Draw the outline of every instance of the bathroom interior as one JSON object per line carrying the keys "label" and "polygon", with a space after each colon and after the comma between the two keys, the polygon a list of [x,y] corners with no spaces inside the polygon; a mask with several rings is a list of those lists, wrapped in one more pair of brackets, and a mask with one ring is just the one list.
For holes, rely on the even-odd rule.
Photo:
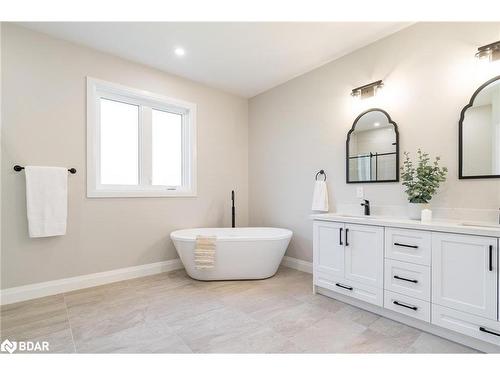
{"label": "bathroom interior", "polygon": [[499,273],[500,210],[500,22],[1,22],[1,246],[0,333],[1,353],[286,353],[431,354],[500,353],[500,296]]}

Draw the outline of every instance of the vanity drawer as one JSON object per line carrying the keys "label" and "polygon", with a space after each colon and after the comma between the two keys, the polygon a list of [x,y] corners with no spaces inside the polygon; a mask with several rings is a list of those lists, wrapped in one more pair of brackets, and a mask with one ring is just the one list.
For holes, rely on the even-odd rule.
{"label": "vanity drawer", "polygon": [[431,319],[431,306],[430,302],[421,300],[411,297],[389,291],[385,291],[384,296],[384,307],[387,309],[392,310],[405,315],[430,323]]}
{"label": "vanity drawer", "polygon": [[330,278],[319,277],[314,279],[317,286],[325,288],[341,294],[345,295],[382,307],[383,305],[383,290],[356,282],[352,282],[347,280],[333,280]]}
{"label": "vanity drawer", "polygon": [[385,233],[385,257],[401,261],[430,266],[431,262],[431,245],[432,241],[430,232],[393,228],[386,228]]}
{"label": "vanity drawer", "polygon": [[385,272],[384,289],[416,298],[427,301],[430,301],[431,291],[431,276],[430,267],[389,259],[385,259]]}
{"label": "vanity drawer", "polygon": [[493,344],[500,345],[500,322],[484,318],[434,304],[432,306],[432,323],[438,326],[440,326]]}

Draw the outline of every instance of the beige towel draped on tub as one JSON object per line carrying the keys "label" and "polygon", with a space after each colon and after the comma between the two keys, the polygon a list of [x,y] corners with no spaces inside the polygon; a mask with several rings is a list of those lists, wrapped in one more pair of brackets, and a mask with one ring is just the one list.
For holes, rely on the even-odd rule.
{"label": "beige towel draped on tub", "polygon": [[195,265],[196,269],[210,269],[214,268],[215,264],[216,240],[216,236],[207,236],[198,235],[196,238],[196,245],[194,253],[194,257]]}

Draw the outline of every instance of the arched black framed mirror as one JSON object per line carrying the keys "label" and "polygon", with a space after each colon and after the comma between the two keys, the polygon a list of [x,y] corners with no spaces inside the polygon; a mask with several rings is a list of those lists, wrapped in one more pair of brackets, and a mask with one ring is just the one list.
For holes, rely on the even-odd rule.
{"label": "arched black framed mirror", "polygon": [[472,96],[468,104],[462,109],[459,124],[459,179],[500,178],[500,75],[486,82],[477,89]]}
{"label": "arched black framed mirror", "polygon": [[346,146],[346,183],[399,182],[399,135],[397,125],[391,118],[387,112],[381,109],[374,108],[361,113],[355,120],[350,130],[347,135]]}

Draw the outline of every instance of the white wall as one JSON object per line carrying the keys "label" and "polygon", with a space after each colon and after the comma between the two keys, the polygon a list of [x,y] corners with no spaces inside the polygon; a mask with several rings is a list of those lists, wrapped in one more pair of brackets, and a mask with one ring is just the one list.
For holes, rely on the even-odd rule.
{"label": "white wall", "polygon": [[[2,103],[2,46],[2,29],[4,23],[0,22],[0,103]],[[2,220],[1,216],[2,198],[2,178],[0,172],[0,263],[1,261],[2,235]],[[3,120],[2,111],[2,107],[0,104],[0,167],[2,162],[2,118]],[[0,265],[0,289],[2,289],[2,270]]]}
{"label": "white wall", "polygon": [[[229,190],[236,189],[238,225],[247,225],[250,205],[250,224],[288,227],[295,231],[288,255],[307,260],[312,258],[311,223],[309,219],[313,178],[319,169],[327,170],[331,209],[362,211],[354,192],[358,184],[345,184],[345,139],[355,117],[364,110],[376,106],[386,109],[399,126],[401,149],[414,152],[419,145],[432,154],[439,154],[450,169],[448,181],[433,201],[434,211],[439,216],[495,219],[500,202],[500,180],[458,180],[457,146],[459,113],[479,84],[500,73],[499,64],[480,67],[473,55],[477,47],[500,38],[500,23],[454,24],[418,24],[290,81],[250,100],[249,107],[244,99],[119,58],[33,32],[15,25],[2,23],[1,82],[2,96],[1,183],[2,193],[1,283],[5,288],[171,259],[177,256],[167,234],[176,228],[199,226],[228,226],[230,222]],[[87,199],[85,193],[85,79],[86,75],[194,102],[198,104],[198,198],[145,198]],[[79,172],[69,177],[69,221],[67,236],[41,239],[28,239],[27,232],[24,175],[11,170],[15,163],[75,166]],[[404,213],[405,198],[401,184],[364,184],[366,198],[371,200],[374,212]],[[386,85],[375,101],[354,102],[349,94],[352,88],[382,78]]]}
{"label": "white wall", "polygon": [[[312,225],[309,219],[313,181],[317,170],[324,169],[328,175],[331,211],[346,210],[363,213],[356,195],[356,186],[364,186],[366,198],[374,205],[373,213],[405,214],[406,200],[402,186],[397,183],[367,184],[345,184],[345,139],[355,117],[365,109],[377,106],[386,109],[398,126],[400,134],[400,150],[414,153],[419,146],[432,155],[441,155],[443,164],[450,168],[448,180],[432,203],[436,215],[442,217],[496,220],[500,204],[500,180],[458,180],[458,122],[461,110],[468,102],[475,89],[488,79],[500,73],[500,64],[480,64],[474,57],[477,47],[500,39],[500,23],[426,23],[415,25],[301,76],[251,99],[249,107],[249,200],[251,225],[269,225],[287,227],[295,232],[287,255],[305,260],[312,260]],[[380,96],[368,101],[356,101],[349,95],[352,88],[374,81],[383,78],[385,85]]]}
{"label": "white wall", "polygon": [[[248,218],[248,138],[247,127],[248,115],[247,100],[119,58],[46,36],[5,22],[2,32],[2,120],[3,124],[2,145],[2,243],[1,258],[2,288],[6,288],[172,259],[178,257],[168,234],[178,228],[205,226],[230,226],[230,192],[233,188],[237,193],[237,223],[246,226]],[[184,100],[197,104],[198,156],[198,198],[128,198],[92,199],[86,198],[86,143],[86,92],[85,79],[86,75]],[[60,237],[29,239],[27,229],[24,174],[12,171],[13,164],[49,165],[75,167],[79,173],[69,176],[69,213],[67,235]]]}

